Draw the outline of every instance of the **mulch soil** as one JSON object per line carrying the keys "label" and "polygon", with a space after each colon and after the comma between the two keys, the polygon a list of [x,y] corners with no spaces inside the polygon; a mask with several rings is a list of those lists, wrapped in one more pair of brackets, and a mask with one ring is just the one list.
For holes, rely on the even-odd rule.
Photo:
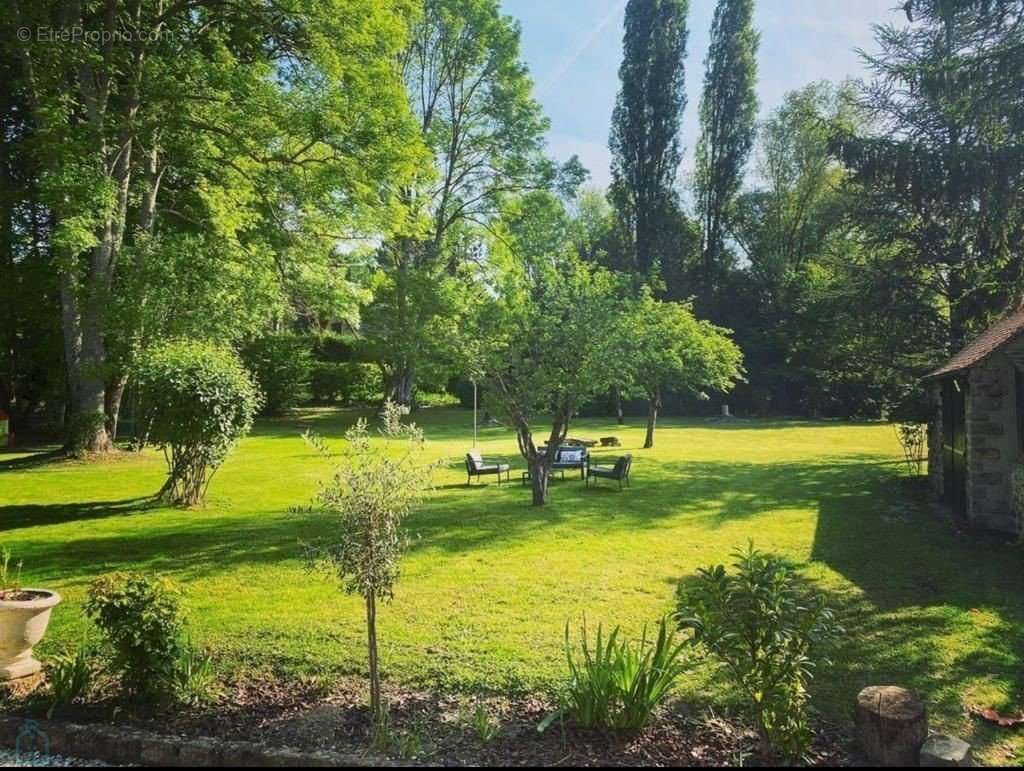
{"label": "mulch soil", "polygon": [[[724,766],[757,765],[755,732],[738,720],[674,703],[659,711],[649,725],[640,731],[618,732],[583,730],[556,720],[542,733],[537,726],[554,709],[549,699],[531,696],[455,696],[386,685],[384,697],[389,706],[389,746],[383,753],[388,759],[445,766]],[[165,734],[257,742],[270,747],[288,747],[309,751],[327,750],[370,758],[381,753],[371,750],[370,724],[365,682],[353,677],[326,688],[320,682],[253,680],[231,683],[216,706],[193,710],[132,709],[108,700],[64,709],[54,717],[74,722],[113,722]],[[810,760],[814,766],[856,765],[849,730],[816,719],[816,737]],[[21,695],[9,706],[31,710],[31,696]],[[479,730],[478,725],[490,725],[490,731]]]}

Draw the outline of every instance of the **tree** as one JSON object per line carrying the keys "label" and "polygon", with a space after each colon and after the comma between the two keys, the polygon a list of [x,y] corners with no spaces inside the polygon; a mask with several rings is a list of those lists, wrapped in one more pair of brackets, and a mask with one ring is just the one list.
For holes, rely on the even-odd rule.
{"label": "tree", "polygon": [[756,94],[758,34],[753,27],[754,0],[719,0],[713,18],[710,45],[705,62],[706,71],[700,109],[701,134],[696,152],[695,184],[697,210],[702,220],[703,244],[700,270],[705,301],[709,301],[724,270],[724,243],[735,199],[743,181],[744,168],[753,146],[758,105]]}
{"label": "tree", "polygon": [[375,727],[379,728],[384,717],[381,695],[377,635],[377,602],[391,600],[399,573],[399,561],[407,543],[401,523],[413,510],[428,486],[434,465],[424,463],[421,458],[425,441],[422,431],[414,424],[402,424],[402,418],[409,410],[389,401],[384,404],[379,442],[373,442],[365,419],[361,419],[345,433],[346,445],[341,455],[336,458],[323,440],[307,432],[306,439],[335,465],[331,477],[322,484],[315,500],[316,509],[334,518],[336,528],[325,542],[310,545],[306,553],[311,567],[324,566],[335,574],[345,592],[363,597],[366,613],[371,709]]}
{"label": "tree", "polygon": [[727,391],[742,377],[742,353],[729,336],[729,331],[695,318],[687,306],[679,303],[658,301],[647,288],[633,304],[618,327],[621,352],[616,358],[627,362],[621,373],[625,375],[624,389],[648,400],[648,417],[644,449],[653,447],[656,424],[664,389],[683,390],[700,393],[707,389]]}
{"label": "tree", "polygon": [[540,153],[547,122],[530,93],[532,84],[520,57],[519,27],[511,18],[502,15],[496,0],[426,0],[400,59],[409,103],[433,160],[433,173],[420,175],[400,192],[408,227],[398,236],[384,243],[378,253],[377,294],[367,312],[366,333],[371,336],[387,380],[390,397],[402,404],[412,404],[417,381],[425,367],[451,366],[463,305],[461,267],[476,258],[480,240],[475,229],[489,226],[504,197],[550,184],[554,169]]}
{"label": "tree", "polygon": [[686,56],[688,0],[629,0],[626,7],[622,63],[619,70],[620,88],[613,113],[609,144],[612,155],[610,194],[632,258],[630,267],[639,282],[648,281],[659,260],[659,235],[676,204],[675,182],[681,155],[679,136],[681,120],[686,105],[684,61]]}
{"label": "tree", "polygon": [[[756,186],[737,196],[729,233],[744,259],[742,267],[729,280],[730,295],[743,299],[719,310],[718,321],[735,329],[750,366],[750,392],[756,394],[759,408],[789,413],[821,411],[834,391],[826,373],[831,369],[832,357],[853,339],[853,329],[836,325],[836,317],[846,318],[836,298],[845,294],[840,284],[848,276],[839,263],[860,260],[864,240],[849,215],[857,200],[856,191],[848,185],[849,174],[831,153],[830,136],[841,127],[865,126],[852,84],[832,85],[821,81],[787,94],[782,104],[760,126]],[[844,368],[853,377],[868,375],[867,371]]]}
{"label": "tree", "polygon": [[865,136],[837,132],[835,147],[864,189],[857,219],[873,243],[886,246],[895,255],[888,269],[903,276],[922,297],[934,298],[936,313],[944,322],[948,347],[958,349],[997,314],[1019,305],[1024,297],[1024,108],[1020,96],[1024,91],[1024,4],[1016,0],[970,0],[954,3],[939,0],[909,0],[905,4],[909,26],[884,25],[876,28],[877,53],[861,55],[875,77],[860,94],[878,129]]}
{"label": "tree", "polygon": [[[612,331],[620,319],[622,286],[609,272],[582,262],[563,246],[562,251],[532,255],[495,249],[493,272],[475,312],[471,338],[480,341],[473,353],[473,365],[480,380],[486,383],[493,408],[515,430],[519,448],[531,475],[533,505],[545,504],[551,464],[577,409],[598,394],[605,393],[614,381],[612,355],[614,343]],[[542,450],[534,440],[533,422],[550,414],[551,427]],[[511,235],[505,242],[515,248],[523,242]],[[532,209],[527,209],[522,220],[533,223]]]}
{"label": "tree", "polygon": [[[50,0],[29,4],[17,2],[4,18],[4,52],[15,59],[31,117],[33,155],[39,167],[39,200],[48,212],[48,242],[59,277],[64,360],[74,422],[70,445],[74,450],[103,451],[111,447],[109,413],[116,414],[130,352],[154,329],[119,325],[146,319],[149,295],[126,296],[150,285],[132,277],[173,244],[197,242],[229,263],[277,268],[285,283],[292,275],[282,241],[316,238],[322,254],[387,210],[388,188],[408,177],[419,153],[391,57],[402,46],[408,7],[404,1],[331,0],[327,2],[145,3],[115,0],[103,4]],[[13,28],[41,31],[21,40]]]}

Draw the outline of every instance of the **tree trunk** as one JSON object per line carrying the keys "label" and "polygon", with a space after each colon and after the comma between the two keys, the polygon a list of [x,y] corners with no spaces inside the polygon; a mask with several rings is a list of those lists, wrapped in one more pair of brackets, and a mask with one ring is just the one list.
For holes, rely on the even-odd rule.
{"label": "tree trunk", "polygon": [[550,473],[550,469],[548,465],[546,456],[542,455],[530,460],[529,467],[532,490],[532,505],[537,506],[541,506],[545,505]]}
{"label": "tree trunk", "polygon": [[105,395],[105,409],[107,430],[112,444],[116,442],[118,433],[118,424],[121,405],[128,378],[126,374],[118,374],[107,383]]}
{"label": "tree trunk", "polygon": [[661,403],[660,391],[652,392],[648,397],[648,415],[645,441],[643,447],[647,449],[653,448],[654,442],[654,436],[658,413]]}
{"label": "tree trunk", "polygon": [[376,610],[375,597],[371,591],[366,596],[366,608],[369,674],[371,713],[374,726],[380,725],[382,716],[382,708],[380,694],[379,668],[376,629]]}
{"label": "tree trunk", "polygon": [[621,390],[617,387],[614,391],[614,399],[618,425],[624,425],[624,419],[622,403]]}
{"label": "tree trunk", "polygon": [[411,407],[412,403],[415,384],[414,370],[412,366],[406,365],[396,370],[392,378],[391,385],[389,391],[389,399],[394,402],[401,405]]}
{"label": "tree trunk", "polygon": [[[106,385],[102,375],[102,369],[106,360],[99,320],[95,316],[96,310],[83,308],[79,339],[81,343],[78,360],[67,362],[68,379],[72,384],[73,405],[72,428],[69,439],[69,450],[74,453],[103,453],[109,451],[112,445],[106,425]],[[78,335],[78,329],[65,329],[65,337]]]}

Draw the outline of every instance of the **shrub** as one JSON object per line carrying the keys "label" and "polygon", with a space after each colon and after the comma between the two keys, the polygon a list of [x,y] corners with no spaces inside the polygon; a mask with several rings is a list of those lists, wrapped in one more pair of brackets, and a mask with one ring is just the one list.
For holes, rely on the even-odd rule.
{"label": "shrub", "polygon": [[88,642],[84,642],[69,653],[55,655],[47,666],[48,704],[47,718],[51,718],[57,709],[68,705],[86,696],[91,688],[95,674],[96,648]]}
{"label": "shrub", "polygon": [[180,592],[169,581],[136,573],[117,573],[98,578],[90,585],[84,611],[93,620],[112,646],[123,686],[130,696],[152,698],[167,689],[184,649],[182,642],[183,626],[180,605]]}
{"label": "shrub", "polygon": [[646,625],[638,645],[620,639],[620,630],[617,626],[606,639],[599,625],[592,649],[585,621],[581,629],[579,655],[570,640],[568,623],[565,632],[565,650],[569,671],[569,679],[560,696],[561,708],[541,723],[540,730],[544,730],[556,718],[567,717],[583,728],[638,729],[645,725],[656,707],[667,697],[674,682],[687,666],[681,656],[686,643],[676,643],[667,618],[661,618],[655,641],[648,641]]}
{"label": "shrub", "polygon": [[379,368],[375,365],[361,362],[316,362],[312,368],[310,387],[314,401],[320,403],[368,404],[380,402],[383,398],[383,382]]}
{"label": "shrub", "polygon": [[312,363],[311,346],[305,338],[290,334],[274,334],[257,339],[246,347],[243,358],[264,396],[263,413],[269,415],[281,415],[288,409],[297,405],[305,398],[309,386]]}
{"label": "shrub", "polygon": [[163,448],[168,466],[168,478],[157,496],[178,505],[193,505],[201,501],[211,478],[236,442],[249,431],[260,402],[259,394],[237,356],[229,350],[206,343],[191,341],[173,341],[154,347],[141,356],[135,371],[142,404],[145,439]]}
{"label": "shrub", "polygon": [[750,703],[759,732],[761,753],[764,757],[779,756],[791,760],[804,758],[813,738],[809,723],[807,686],[817,665],[827,661],[821,657],[821,646],[838,631],[832,612],[820,597],[808,600],[799,589],[796,575],[780,558],[759,552],[750,544],[746,550],[734,553],[736,573],[730,575],[722,564],[699,570],[696,584],[679,586],[677,619],[681,627],[694,630],[693,642],[704,647],[722,665]]}

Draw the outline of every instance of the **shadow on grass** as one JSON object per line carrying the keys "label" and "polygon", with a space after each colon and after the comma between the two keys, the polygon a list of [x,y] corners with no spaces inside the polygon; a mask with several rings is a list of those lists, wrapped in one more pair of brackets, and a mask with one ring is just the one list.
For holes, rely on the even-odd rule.
{"label": "shadow on grass", "polygon": [[[47,465],[69,459],[68,454],[61,448],[48,447],[40,449],[24,449],[13,452],[0,452],[0,473],[26,470]],[[4,457],[14,455],[18,457]]]}
{"label": "shadow on grass", "polygon": [[144,513],[158,506],[153,496],[144,496],[135,498],[113,501],[91,501],[82,503],[38,505],[34,504],[0,507],[0,532],[36,527],[55,525],[71,522],[83,522],[114,517],[125,517]]}

